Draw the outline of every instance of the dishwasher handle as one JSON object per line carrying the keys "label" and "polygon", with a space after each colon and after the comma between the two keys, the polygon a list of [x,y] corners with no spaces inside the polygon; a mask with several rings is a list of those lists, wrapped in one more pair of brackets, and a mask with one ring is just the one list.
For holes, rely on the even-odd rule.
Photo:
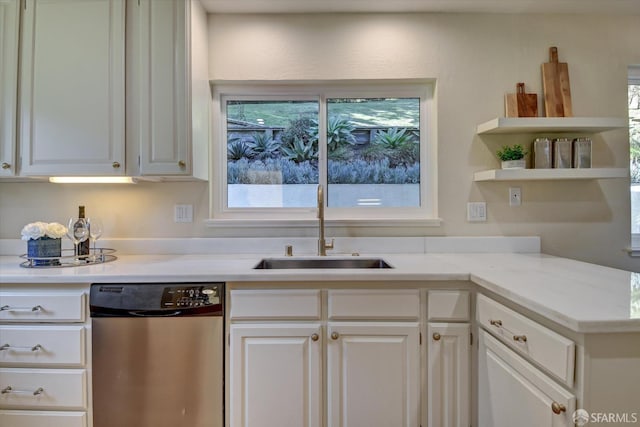
{"label": "dishwasher handle", "polygon": [[153,311],[146,310],[142,311],[131,311],[127,312],[133,317],[174,317],[179,316],[183,314],[183,310],[161,311]]}

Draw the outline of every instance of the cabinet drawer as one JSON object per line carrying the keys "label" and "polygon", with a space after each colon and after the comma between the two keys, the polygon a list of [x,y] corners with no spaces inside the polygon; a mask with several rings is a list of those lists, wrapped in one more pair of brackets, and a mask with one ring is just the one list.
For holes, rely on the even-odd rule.
{"label": "cabinet drawer", "polygon": [[500,338],[510,347],[527,356],[571,387],[574,379],[575,351],[575,344],[570,340],[494,301],[483,295],[478,295],[477,304],[477,317],[480,325]]}
{"label": "cabinet drawer", "polygon": [[84,353],[85,342],[84,337],[84,328],[80,326],[13,326],[5,325],[0,327],[0,365],[27,365],[72,365],[81,366],[85,364]]}
{"label": "cabinet drawer", "polygon": [[84,294],[81,292],[58,292],[54,293],[38,292],[24,293],[4,292],[0,292],[0,322],[80,322],[84,321],[85,315]]}
{"label": "cabinet drawer", "polygon": [[408,320],[415,320],[419,318],[420,310],[420,304],[419,291],[413,289],[385,290],[381,289],[369,290],[359,289],[355,290],[328,290],[328,318],[334,320],[341,319],[345,320],[360,319],[373,319],[380,320],[385,319]]}
{"label": "cabinet drawer", "polygon": [[0,410],[0,425],[10,427],[86,427],[87,423],[87,416],[85,412],[69,412],[47,411],[33,411],[11,410]]}
{"label": "cabinet drawer", "polygon": [[231,319],[258,319],[262,318],[275,319],[299,319],[318,320],[321,316],[321,305],[320,290],[233,290],[231,294],[230,302],[231,306],[230,315]]}
{"label": "cabinet drawer", "polygon": [[86,371],[82,369],[52,369],[0,368],[0,408],[47,408],[86,409],[86,379]]}
{"label": "cabinet drawer", "polygon": [[468,321],[470,314],[470,296],[468,291],[442,290],[428,291],[427,316],[430,321]]}

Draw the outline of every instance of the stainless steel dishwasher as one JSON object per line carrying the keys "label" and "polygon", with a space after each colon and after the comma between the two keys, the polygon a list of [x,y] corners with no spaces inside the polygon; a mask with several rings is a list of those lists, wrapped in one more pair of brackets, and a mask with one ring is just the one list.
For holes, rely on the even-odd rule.
{"label": "stainless steel dishwasher", "polygon": [[93,427],[222,427],[224,423],[223,405],[224,311],[224,283],[146,283],[142,284],[92,284],[90,290],[90,309],[92,322]]}

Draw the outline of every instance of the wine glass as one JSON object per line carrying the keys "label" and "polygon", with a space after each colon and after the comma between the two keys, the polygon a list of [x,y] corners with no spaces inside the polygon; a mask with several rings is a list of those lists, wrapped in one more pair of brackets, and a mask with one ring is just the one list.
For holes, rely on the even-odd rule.
{"label": "wine glass", "polygon": [[[103,225],[100,219],[95,217],[87,218],[87,222],[89,225],[89,237],[91,242],[93,242],[93,253],[91,257],[92,261],[96,261],[97,257],[96,242],[101,236],[103,232]],[[101,253],[100,259],[102,262],[103,257]]]}
{"label": "wine glass", "polygon": [[89,231],[88,224],[85,218],[72,217],[68,219],[67,236],[70,238],[74,245],[75,264],[79,264],[82,262],[78,256],[78,245],[82,242],[86,241],[89,237]]}

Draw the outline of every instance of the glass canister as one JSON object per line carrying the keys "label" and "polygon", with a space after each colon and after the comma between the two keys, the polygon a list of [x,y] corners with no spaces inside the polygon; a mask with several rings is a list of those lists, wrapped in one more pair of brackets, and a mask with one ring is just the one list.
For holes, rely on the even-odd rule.
{"label": "glass canister", "polygon": [[533,162],[533,167],[538,169],[545,168],[552,168],[552,144],[550,138],[536,138],[532,144]]}
{"label": "glass canister", "polygon": [[592,153],[592,142],[590,138],[577,138],[573,140],[573,168],[591,168],[592,162],[591,163]]}
{"label": "glass canister", "polygon": [[557,138],[553,140],[553,168],[572,168],[572,140],[568,138]]}

